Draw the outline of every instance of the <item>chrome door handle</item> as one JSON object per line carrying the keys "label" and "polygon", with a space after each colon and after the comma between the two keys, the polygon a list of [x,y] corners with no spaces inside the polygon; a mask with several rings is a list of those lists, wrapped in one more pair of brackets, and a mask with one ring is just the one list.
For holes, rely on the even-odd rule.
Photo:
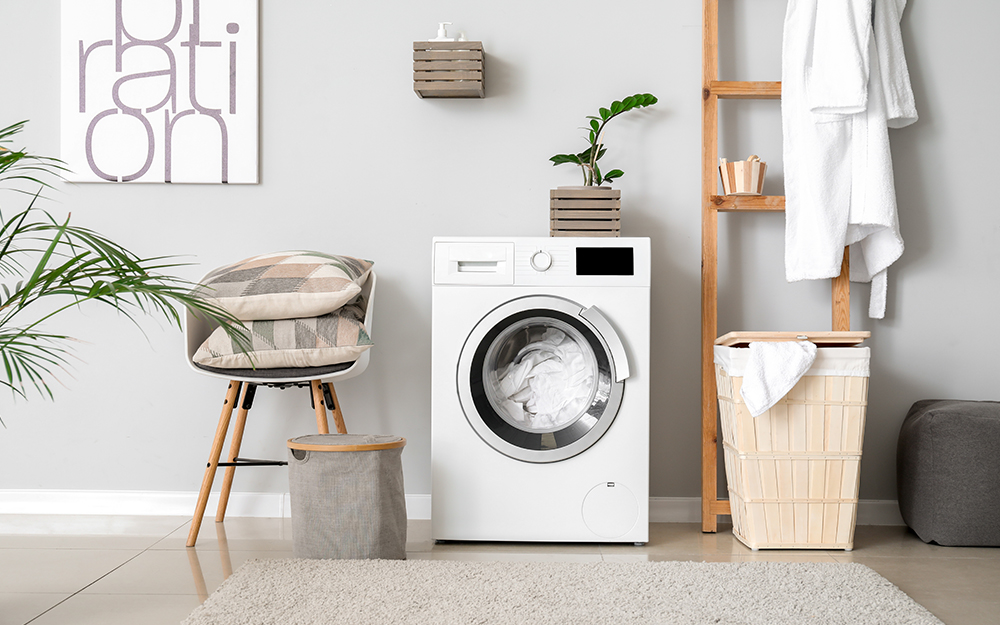
{"label": "chrome door handle", "polygon": [[608,320],[597,308],[593,306],[582,311],[579,315],[587,320],[599,333],[603,337],[609,348],[614,364],[616,382],[620,382],[630,376],[629,364],[625,350],[620,338]]}

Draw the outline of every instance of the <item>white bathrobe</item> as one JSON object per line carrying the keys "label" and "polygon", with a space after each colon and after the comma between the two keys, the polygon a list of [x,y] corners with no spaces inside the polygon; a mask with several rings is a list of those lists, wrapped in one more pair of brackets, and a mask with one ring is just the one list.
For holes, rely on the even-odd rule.
{"label": "white bathrobe", "polygon": [[784,24],[782,74],[782,116],[786,206],[786,280],[835,278],[840,272],[844,246],[851,245],[851,281],[872,283],[869,317],[884,317],[887,285],[886,270],[903,252],[903,242],[899,232],[890,148],[887,129],[906,126],[917,120],[898,24],[907,0],[789,0]]}

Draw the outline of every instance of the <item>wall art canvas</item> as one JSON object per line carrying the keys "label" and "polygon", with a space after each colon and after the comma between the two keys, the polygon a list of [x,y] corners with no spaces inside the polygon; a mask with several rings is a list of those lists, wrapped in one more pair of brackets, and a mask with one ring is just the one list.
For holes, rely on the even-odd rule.
{"label": "wall art canvas", "polygon": [[61,0],[61,157],[72,171],[66,178],[81,182],[258,183],[258,0]]}

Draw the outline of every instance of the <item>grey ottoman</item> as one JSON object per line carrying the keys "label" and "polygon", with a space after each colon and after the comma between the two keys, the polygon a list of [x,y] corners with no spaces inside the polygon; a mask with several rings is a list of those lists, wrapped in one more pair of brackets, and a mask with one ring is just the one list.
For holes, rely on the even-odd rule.
{"label": "grey ottoman", "polygon": [[914,403],[902,425],[897,448],[897,482],[900,511],[905,522],[923,541],[952,546],[1000,546],[1000,402],[943,400],[924,400]]}
{"label": "grey ottoman", "polygon": [[288,440],[293,544],[294,557],[304,558],[405,559],[406,533],[406,515],[401,456],[406,440],[397,436],[377,435],[317,434]]}

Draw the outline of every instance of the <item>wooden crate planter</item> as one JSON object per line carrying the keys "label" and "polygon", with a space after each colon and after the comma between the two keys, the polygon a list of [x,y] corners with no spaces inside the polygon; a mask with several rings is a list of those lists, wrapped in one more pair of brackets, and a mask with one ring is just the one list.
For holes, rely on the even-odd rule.
{"label": "wooden crate planter", "polygon": [[550,191],[550,237],[620,237],[621,190],[604,187],[561,187]]}
{"label": "wooden crate planter", "polygon": [[485,98],[484,83],[484,54],[481,42],[467,41],[454,41],[452,42],[414,42],[414,59],[413,70],[414,90],[420,98]]}
{"label": "wooden crate planter", "polygon": [[715,367],[724,450],[725,465],[734,535],[751,549],[852,549],[857,512],[860,466],[867,402],[868,377],[825,375],[805,375],[778,404],[756,418],[751,417],[740,395],[742,377],[732,376],[718,362]]}

